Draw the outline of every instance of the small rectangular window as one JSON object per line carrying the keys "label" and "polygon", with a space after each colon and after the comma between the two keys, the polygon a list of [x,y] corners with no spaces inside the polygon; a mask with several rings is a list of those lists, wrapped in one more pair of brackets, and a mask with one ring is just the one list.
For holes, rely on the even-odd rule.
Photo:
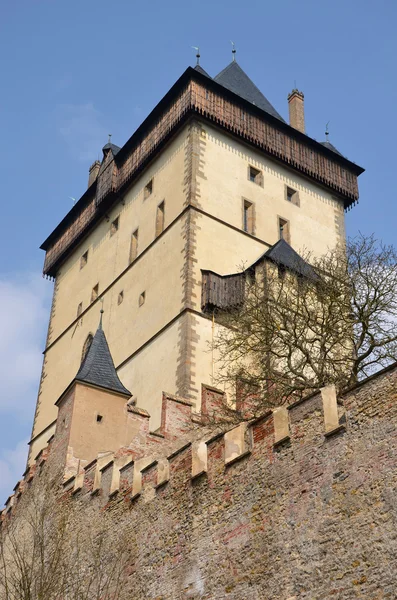
{"label": "small rectangular window", "polygon": [[119,227],[119,215],[111,224],[110,230],[110,234],[111,236],[115,234],[118,231]]}
{"label": "small rectangular window", "polygon": [[75,316],[79,317],[81,314],[83,309],[83,305],[81,301],[78,305],[77,310],[77,315]]}
{"label": "small rectangular window", "polygon": [[243,227],[244,231],[253,235],[254,233],[254,207],[253,203],[249,201],[244,199],[243,202]]}
{"label": "small rectangular window", "polygon": [[262,171],[261,171],[250,165],[249,164],[248,171],[248,179],[252,182],[262,186],[263,182]]}
{"label": "small rectangular window", "polygon": [[81,256],[80,263],[80,269],[81,269],[87,264],[88,260],[88,250]]}
{"label": "small rectangular window", "polygon": [[148,198],[152,193],[153,191],[153,178],[145,185],[144,192],[144,199]]}
{"label": "small rectangular window", "polygon": [[142,306],[145,302],[145,291],[144,291],[140,294],[139,299],[139,306]]}
{"label": "small rectangular window", "polygon": [[99,284],[97,283],[92,289],[91,298],[91,302],[95,301],[98,297],[99,288]]}
{"label": "small rectangular window", "polygon": [[290,243],[290,229],[289,222],[283,218],[279,217],[278,219],[279,239],[283,239],[288,243]]}
{"label": "small rectangular window", "polygon": [[130,255],[129,262],[133,262],[136,258],[138,253],[138,227],[133,233],[131,237],[130,251]]}
{"label": "small rectangular window", "polygon": [[156,228],[155,235],[156,237],[160,235],[164,229],[165,209],[165,202],[163,201],[158,205],[156,215]]}
{"label": "small rectangular window", "polygon": [[298,206],[300,205],[299,197],[299,193],[295,190],[289,186],[285,186],[285,199],[295,205]]}

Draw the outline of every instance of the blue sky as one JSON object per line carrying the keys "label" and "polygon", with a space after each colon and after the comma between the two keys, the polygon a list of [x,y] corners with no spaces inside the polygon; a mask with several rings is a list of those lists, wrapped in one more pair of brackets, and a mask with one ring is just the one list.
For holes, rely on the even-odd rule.
{"label": "blue sky", "polygon": [[20,0],[16,2],[0,0],[0,130],[1,134],[0,155],[2,225],[0,240],[0,365],[2,388],[0,395],[0,502],[4,500],[22,473],[33,416],[45,338],[52,284],[40,277],[44,255],[38,247],[73,204],[70,197],[79,198],[86,188],[89,164],[99,156],[110,132],[114,143],[122,145],[188,65],[195,65],[193,46],[200,45],[202,66],[213,76],[231,61],[231,39],[236,43],[238,62],[281,114],[287,119],[287,93],[296,85],[305,93],[306,133],[320,141],[324,139],[325,124],[329,121],[330,141],[348,158],[367,168],[360,178],[360,204],[347,215],[348,234],[373,232],[387,243],[395,243],[395,223],[397,218],[395,172],[397,128],[396,34],[397,4],[394,0],[323,0],[290,0],[241,2],[221,0],[193,2],[177,0],[147,2],[90,0]]}

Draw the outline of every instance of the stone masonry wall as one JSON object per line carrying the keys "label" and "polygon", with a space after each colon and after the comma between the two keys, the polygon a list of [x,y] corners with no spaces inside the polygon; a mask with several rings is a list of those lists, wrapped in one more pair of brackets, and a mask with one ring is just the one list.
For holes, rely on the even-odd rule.
{"label": "stone masonry wall", "polygon": [[[146,457],[144,462],[125,459],[122,467],[115,467],[115,462],[102,463],[100,482],[94,462],[64,486],[65,492],[71,494],[76,511],[73,526],[80,532],[95,520],[100,531],[106,513],[111,524],[106,533],[116,547],[122,533],[129,538],[131,557],[122,588],[122,598],[161,600],[203,599],[264,600],[396,599],[397,592],[397,365],[367,380],[336,401],[329,388],[275,414],[270,412],[254,422],[230,426],[229,431],[210,433],[204,428],[193,444],[185,442],[155,460]],[[3,520],[18,518],[19,501],[8,501]],[[51,470],[51,448],[45,463],[42,454],[36,470],[41,470],[41,477]],[[206,404],[216,401],[217,392],[209,387]]]}

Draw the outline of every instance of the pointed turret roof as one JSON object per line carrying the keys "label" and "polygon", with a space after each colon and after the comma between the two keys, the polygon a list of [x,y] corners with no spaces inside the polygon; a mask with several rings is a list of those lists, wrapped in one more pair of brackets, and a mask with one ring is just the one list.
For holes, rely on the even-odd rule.
{"label": "pointed turret roof", "polygon": [[328,141],[323,141],[325,142],[320,142],[323,146],[334,152],[340,156],[343,156],[336,148],[333,144]]}
{"label": "pointed turret roof", "polygon": [[313,268],[283,239],[281,239],[262,255],[254,264],[259,263],[262,259],[267,259],[292,271],[304,277],[315,280],[318,280],[318,276]]}
{"label": "pointed turret roof", "polygon": [[195,65],[194,70],[198,72],[211,79],[212,79],[210,75],[198,64],[199,65]]}
{"label": "pointed turret roof", "polygon": [[229,65],[218,74],[214,79],[218,83],[248,101],[257,106],[269,114],[284,122],[284,120],[238,64],[236,61],[232,61]]}
{"label": "pointed turret roof", "polygon": [[128,396],[132,395],[122,384],[117,374],[114,364],[102,326],[102,313],[100,322],[90,347],[85,357],[75,378],[75,382],[87,383]]}
{"label": "pointed turret roof", "polygon": [[108,142],[102,149],[104,156],[108,150],[111,150],[115,157],[120,150],[120,147],[110,142]]}

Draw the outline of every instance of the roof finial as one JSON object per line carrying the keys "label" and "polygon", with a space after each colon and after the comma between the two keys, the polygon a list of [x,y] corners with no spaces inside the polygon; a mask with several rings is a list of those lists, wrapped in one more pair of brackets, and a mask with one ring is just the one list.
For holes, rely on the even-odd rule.
{"label": "roof finial", "polygon": [[235,44],[232,40],[231,42],[232,46],[232,52],[233,62],[237,61],[236,60],[236,51]]}
{"label": "roof finial", "polygon": [[102,296],[100,299],[101,307],[100,312],[100,316],[99,329],[102,329],[102,316],[103,318],[104,311],[103,307],[104,299]]}
{"label": "roof finial", "polygon": [[197,63],[195,64],[200,65],[200,52],[199,47],[192,46],[192,48],[196,50],[196,55]]}
{"label": "roof finial", "polygon": [[326,141],[329,141],[329,125],[330,121],[329,120],[326,124],[326,132],[325,130]]}
{"label": "roof finial", "polygon": [[110,145],[111,141],[112,134],[108,134],[108,142]]}

